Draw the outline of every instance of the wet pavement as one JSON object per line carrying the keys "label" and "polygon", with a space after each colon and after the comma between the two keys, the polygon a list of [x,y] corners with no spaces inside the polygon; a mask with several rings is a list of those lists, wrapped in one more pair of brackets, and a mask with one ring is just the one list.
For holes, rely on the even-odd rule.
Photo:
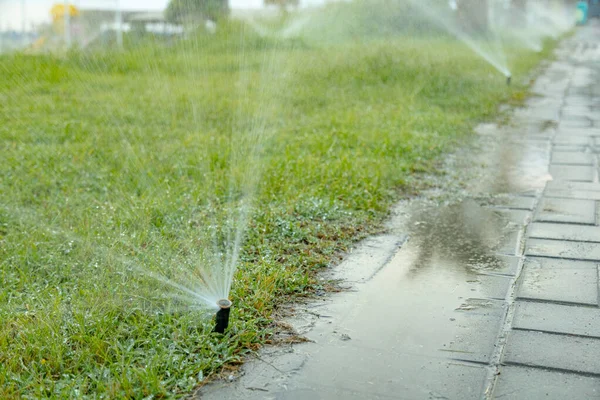
{"label": "wet pavement", "polygon": [[509,126],[481,125],[478,157],[455,156],[452,180],[458,185],[397,206],[388,225],[388,233],[365,240],[326,279],[341,279],[349,290],[296,307],[288,322],[311,342],[266,348],[249,361],[230,382],[217,382],[202,389],[199,399],[573,399],[600,398],[600,316],[599,301],[600,245],[600,190],[598,160],[600,149],[600,46],[595,38],[600,36],[600,26],[593,25],[581,29],[557,50],[558,60],[548,65],[532,89],[539,95],[529,100],[526,107],[516,111]]}

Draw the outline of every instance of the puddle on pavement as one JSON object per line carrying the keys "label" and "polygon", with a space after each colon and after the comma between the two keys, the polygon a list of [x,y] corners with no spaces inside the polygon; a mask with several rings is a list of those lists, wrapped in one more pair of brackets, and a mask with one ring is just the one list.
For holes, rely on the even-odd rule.
{"label": "puddle on pavement", "polygon": [[485,366],[491,359],[504,314],[504,300],[519,261],[517,257],[502,255],[498,251],[520,226],[500,211],[480,206],[475,200],[466,200],[441,207],[417,202],[411,205],[405,225],[409,238],[384,269],[368,282],[357,287],[357,292],[345,293],[330,303],[318,308],[317,312],[332,316],[331,323],[319,323],[307,336],[316,342],[308,345],[310,355],[299,376],[290,379],[282,399],[292,399],[296,390],[306,396],[306,390],[314,391],[315,398],[433,398],[480,398],[487,374]]}
{"label": "puddle on pavement", "polygon": [[408,278],[431,268],[458,269],[457,272],[470,274],[486,271],[493,271],[501,266],[496,252],[503,247],[506,240],[518,228],[499,212],[491,209],[482,207],[473,200],[467,199],[455,204],[442,207],[431,208],[427,207],[422,210],[413,210],[407,228],[410,239],[407,245],[415,255],[409,269]]}
{"label": "puddle on pavement", "polygon": [[460,153],[456,156],[461,158],[455,173],[461,175],[470,170],[474,170],[473,176],[467,178],[467,188],[470,193],[500,194],[509,193],[521,193],[526,191],[541,190],[552,177],[547,170],[550,162],[550,147],[549,138],[553,133],[556,125],[550,120],[540,120],[533,124],[518,129],[510,128],[501,129],[495,124],[480,125],[477,132],[483,137],[477,147],[464,150],[470,154]]}

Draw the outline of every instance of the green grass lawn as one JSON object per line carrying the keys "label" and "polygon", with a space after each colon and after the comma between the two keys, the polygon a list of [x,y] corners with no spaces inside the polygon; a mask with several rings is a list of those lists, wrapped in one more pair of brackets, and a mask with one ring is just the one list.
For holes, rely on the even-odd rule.
{"label": "green grass lawn", "polygon": [[[510,50],[514,86],[507,87],[504,78],[462,44],[447,38],[391,37],[318,46],[297,41],[280,41],[230,34],[169,45],[141,45],[125,53],[71,54],[65,57],[15,55],[0,58],[0,292],[0,398],[158,398],[185,395],[222,366],[240,364],[245,354],[267,341],[275,328],[273,317],[279,304],[320,288],[314,274],[332,263],[356,240],[378,230],[392,203],[417,190],[423,173],[434,173],[442,155],[470,133],[477,122],[497,118],[499,104],[523,100],[527,89],[519,83],[549,51],[539,54]],[[199,311],[165,308],[159,296],[170,291],[143,277],[138,267],[167,274],[200,257],[210,223],[223,220],[224,198],[230,187],[240,191],[249,180],[249,191],[256,184],[256,198],[231,295],[234,305],[230,330],[225,336],[211,334],[212,322]],[[260,152],[255,154],[247,133],[259,133]]]}

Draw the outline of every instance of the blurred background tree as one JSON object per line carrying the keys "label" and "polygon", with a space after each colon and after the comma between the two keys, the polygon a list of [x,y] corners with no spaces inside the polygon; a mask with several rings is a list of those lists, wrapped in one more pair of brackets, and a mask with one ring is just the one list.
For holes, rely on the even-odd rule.
{"label": "blurred background tree", "polygon": [[227,17],[229,14],[229,5],[228,0],[171,0],[168,5],[165,14],[167,21],[174,23],[181,23],[205,21],[208,20],[213,21],[217,21]]}
{"label": "blurred background tree", "polygon": [[282,12],[287,12],[294,8],[297,8],[299,5],[299,0],[264,0],[264,5],[267,6],[274,5],[279,7]]}

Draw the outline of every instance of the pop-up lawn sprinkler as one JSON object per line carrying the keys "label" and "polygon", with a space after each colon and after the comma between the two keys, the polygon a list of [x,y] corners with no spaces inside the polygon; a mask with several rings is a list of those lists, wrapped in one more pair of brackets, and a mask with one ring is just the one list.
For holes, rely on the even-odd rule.
{"label": "pop-up lawn sprinkler", "polygon": [[507,75],[506,82],[509,87],[511,85],[512,77],[511,75]]}
{"label": "pop-up lawn sprinkler", "polygon": [[219,311],[216,314],[216,324],[214,330],[214,332],[220,333],[224,333],[227,328],[229,323],[230,307],[232,306],[232,302],[227,299],[222,299],[216,302],[219,307]]}

